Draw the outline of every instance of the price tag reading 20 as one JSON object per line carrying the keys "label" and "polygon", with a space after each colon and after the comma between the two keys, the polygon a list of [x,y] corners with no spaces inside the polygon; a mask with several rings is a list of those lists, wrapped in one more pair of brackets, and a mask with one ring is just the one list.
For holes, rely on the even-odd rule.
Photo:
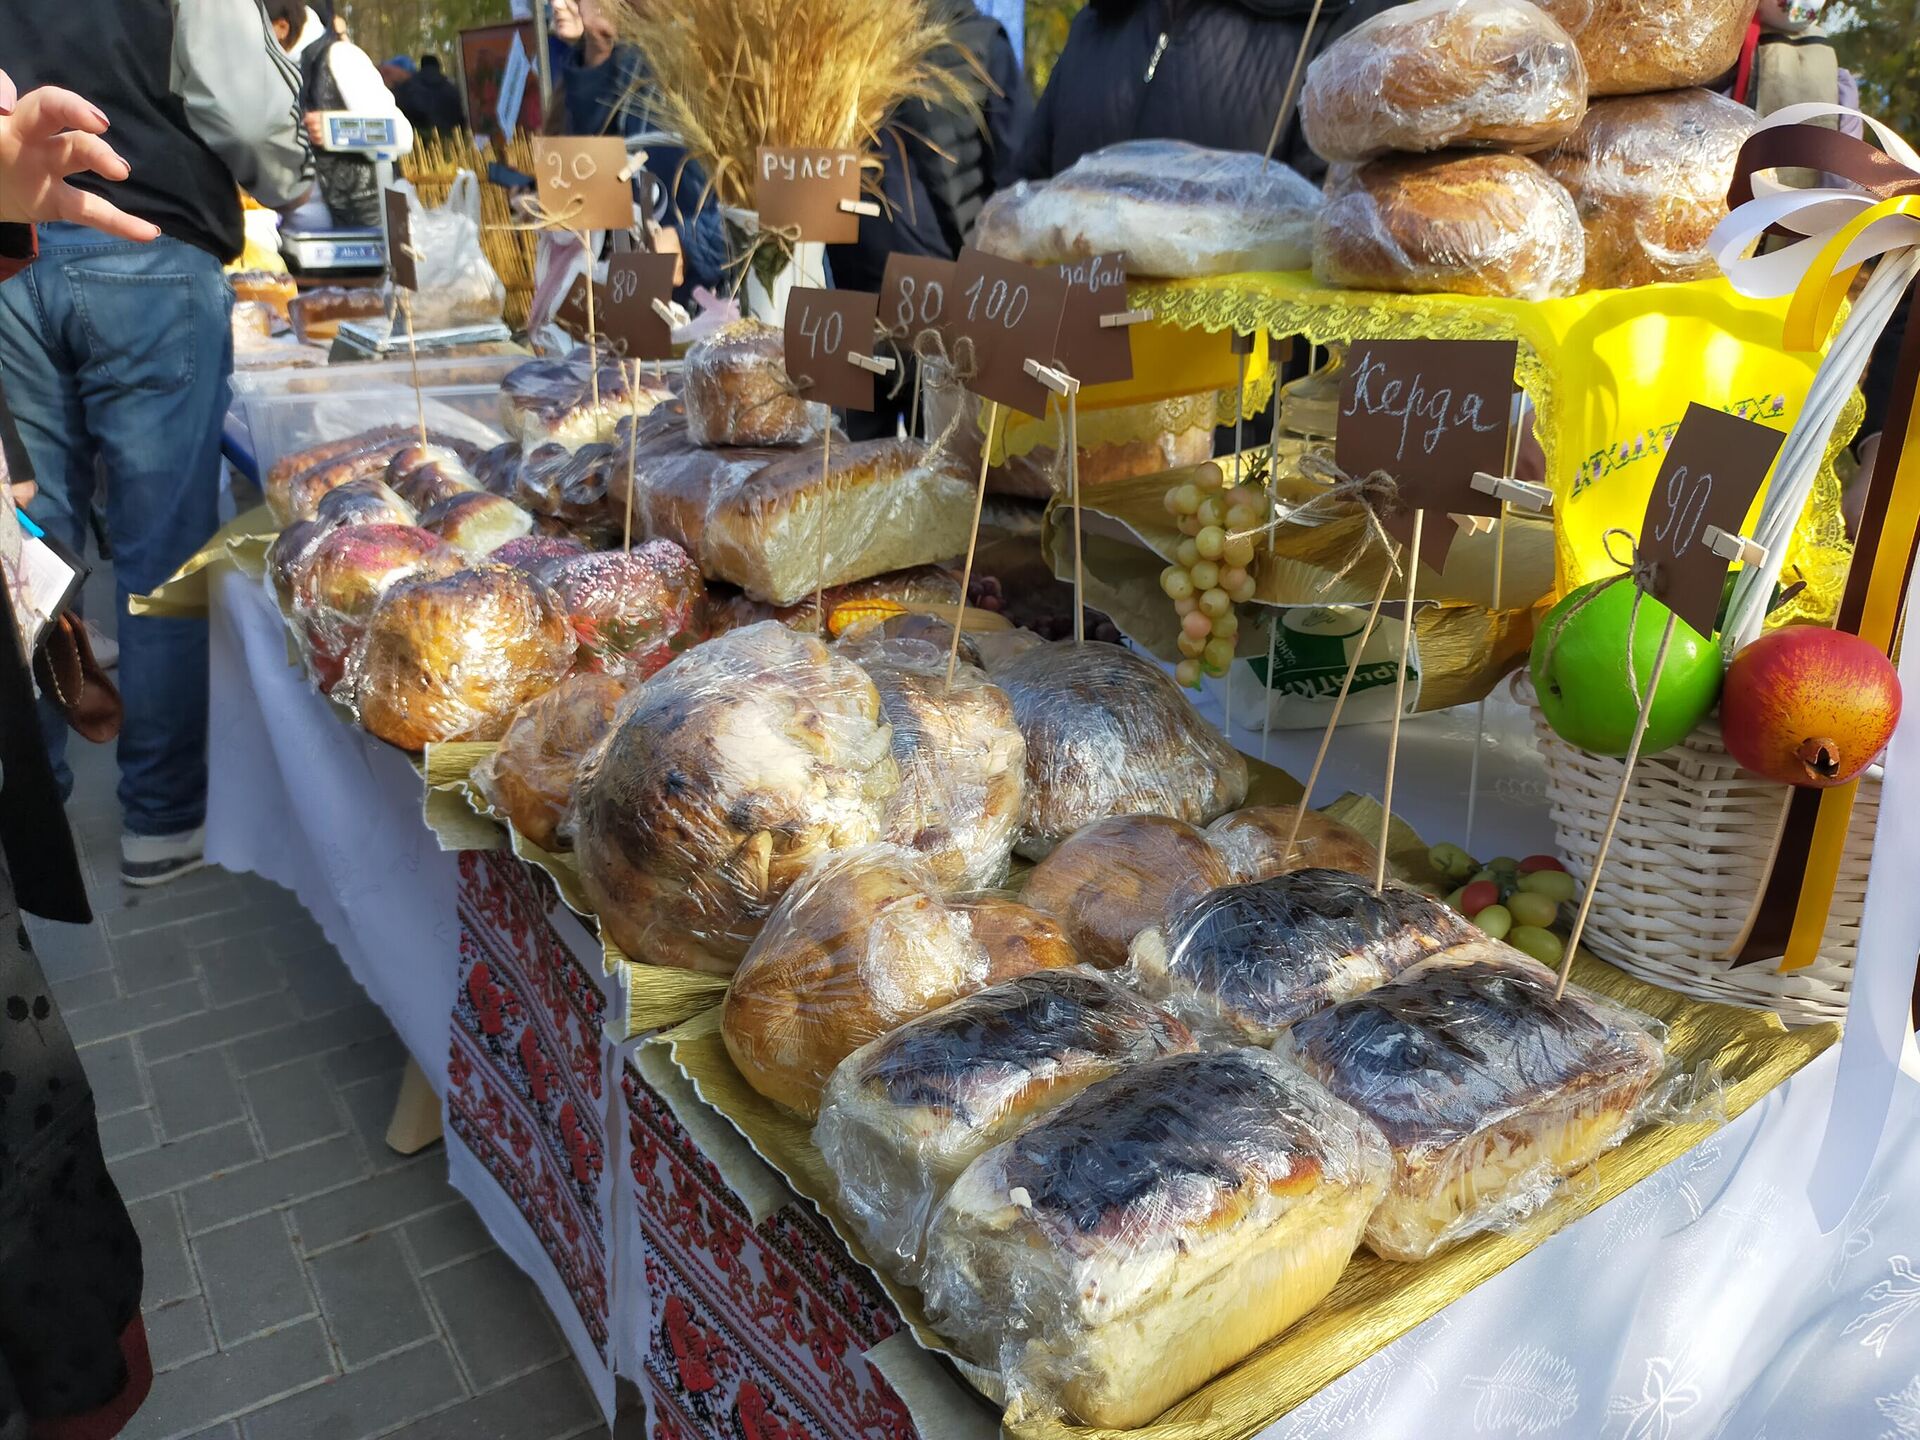
{"label": "price tag reading 20", "polygon": [[878,296],[867,292],[794,288],[787,305],[783,355],[788,375],[806,400],[870,412],[874,407],[874,376],[849,356],[872,357]]}
{"label": "price tag reading 20", "polygon": [[1783,432],[1692,402],[1673,437],[1654,485],[1640,530],[1636,558],[1653,566],[1653,580],[1648,592],[1704,637],[1713,634],[1729,561],[1710,549],[1705,534],[1712,527],[1730,535],[1738,535],[1784,440]]}
{"label": "price tag reading 20", "polygon": [[630,178],[624,178],[628,163],[625,140],[615,137],[533,138],[533,151],[540,206],[551,226],[571,231],[629,230],[635,222]]}
{"label": "price tag reading 20", "polygon": [[966,371],[966,348],[972,348],[972,375],[967,384],[975,393],[1033,416],[1045,415],[1051,391],[1024,370],[1028,359],[1050,366],[1056,365],[1058,337],[1067,301],[1068,283],[1053,267],[1039,268],[999,258],[970,247],[963,250],[957,264],[953,293],[948,297],[946,329],[951,333],[957,360]]}

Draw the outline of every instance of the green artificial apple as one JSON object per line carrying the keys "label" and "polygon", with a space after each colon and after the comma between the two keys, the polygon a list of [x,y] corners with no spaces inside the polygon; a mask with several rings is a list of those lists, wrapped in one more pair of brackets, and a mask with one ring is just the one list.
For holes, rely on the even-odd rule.
{"label": "green artificial apple", "polygon": [[[1568,743],[1595,754],[1624,757],[1630,746],[1640,706],[1626,663],[1628,627],[1633,618],[1635,588],[1630,581],[1598,581],[1571,592],[1549,612],[1532,645],[1530,673],[1541,709],[1554,732]],[[1683,621],[1677,623],[1651,710],[1641,753],[1653,754],[1680,742],[1713,709],[1722,685],[1722,666],[1718,648]],[[1634,672],[1643,692],[1652,675],[1668,610],[1653,598],[1642,597],[1633,627]]]}

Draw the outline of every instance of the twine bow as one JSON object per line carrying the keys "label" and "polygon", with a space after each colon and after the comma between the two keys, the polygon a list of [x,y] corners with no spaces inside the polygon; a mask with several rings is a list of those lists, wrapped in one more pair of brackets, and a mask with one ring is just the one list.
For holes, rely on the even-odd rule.
{"label": "twine bow", "polygon": [[1369,543],[1377,541],[1387,554],[1388,564],[1395,577],[1401,574],[1400,547],[1385,526],[1384,519],[1403,510],[1396,479],[1381,469],[1360,476],[1347,473],[1324,451],[1310,450],[1300,456],[1299,467],[1304,478],[1327,487],[1311,499],[1290,507],[1278,509],[1266,523],[1231,535],[1229,539],[1256,538],[1289,523],[1320,523],[1345,517],[1356,506],[1365,517],[1368,527],[1339,568],[1331,573],[1320,587],[1323,592],[1348,576],[1367,550]]}
{"label": "twine bow", "polygon": [[[1659,569],[1657,562],[1641,558],[1632,532],[1619,528],[1610,528],[1603,533],[1602,543],[1609,560],[1621,567],[1620,572],[1596,582],[1567,609],[1560,623],[1547,638],[1547,647],[1542,660],[1542,673],[1550,673],[1559,642],[1574,618],[1617,584],[1631,581],[1635,590],[1627,630],[1626,665],[1630,688],[1637,710],[1643,702],[1635,655],[1638,617],[1642,600],[1658,585]],[[1627,545],[1627,555],[1624,560],[1613,550],[1616,537]]]}

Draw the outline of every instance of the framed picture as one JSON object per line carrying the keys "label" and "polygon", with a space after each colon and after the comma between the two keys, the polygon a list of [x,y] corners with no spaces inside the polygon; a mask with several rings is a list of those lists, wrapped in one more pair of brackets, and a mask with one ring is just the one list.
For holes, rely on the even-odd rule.
{"label": "framed picture", "polygon": [[[537,69],[538,64],[534,21],[530,19],[460,31],[461,80],[471,134],[476,138],[489,137],[497,155],[508,136],[503,125],[503,110],[514,119],[514,128],[536,135],[541,133],[542,115]],[[506,109],[502,101],[511,102],[514,89],[519,91],[517,110]]]}

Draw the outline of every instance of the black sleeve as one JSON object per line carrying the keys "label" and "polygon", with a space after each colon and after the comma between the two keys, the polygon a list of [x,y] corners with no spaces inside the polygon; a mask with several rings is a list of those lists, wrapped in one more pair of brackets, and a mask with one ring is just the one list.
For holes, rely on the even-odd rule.
{"label": "black sleeve", "polygon": [[1891,400],[1899,357],[1903,344],[1914,292],[1909,289],[1873,349],[1862,384],[1866,407],[1865,415],[1858,434],[1859,440],[1880,433],[1884,428]]}
{"label": "black sleeve", "polygon": [[1019,164],[1023,145],[1034,118],[1034,105],[1024,71],[1003,26],[999,28],[986,66],[997,92],[989,95],[985,109],[986,131],[991,148],[990,185],[995,192],[1020,178]]}
{"label": "black sleeve", "polygon": [[[1039,180],[1053,178],[1054,112],[1064,66],[1057,62],[1048,84],[1034,108],[1027,124],[1025,136],[1019,147],[1011,179]],[[1067,58],[1063,51],[1062,62]]]}

